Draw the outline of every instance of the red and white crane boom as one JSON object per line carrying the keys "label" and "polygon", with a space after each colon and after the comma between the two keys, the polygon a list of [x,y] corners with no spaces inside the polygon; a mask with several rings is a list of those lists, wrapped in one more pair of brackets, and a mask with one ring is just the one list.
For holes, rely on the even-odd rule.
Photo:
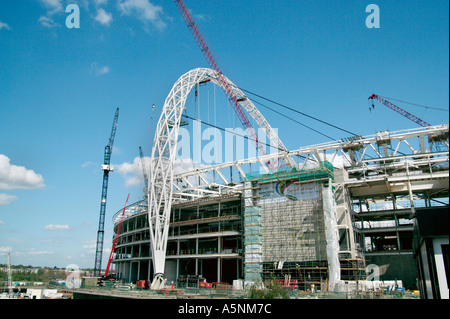
{"label": "red and white crane boom", "polygon": [[428,123],[410,113],[399,107],[390,102],[376,94],[372,94],[369,98],[369,100],[376,100],[405,117],[409,119],[419,125],[423,127],[431,126],[432,125]]}

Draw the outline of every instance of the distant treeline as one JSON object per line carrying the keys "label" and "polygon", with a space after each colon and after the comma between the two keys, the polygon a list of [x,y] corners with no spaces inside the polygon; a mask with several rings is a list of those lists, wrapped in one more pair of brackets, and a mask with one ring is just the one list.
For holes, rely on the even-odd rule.
{"label": "distant treeline", "polygon": [[[57,280],[65,280],[66,276],[65,269],[60,269],[56,267],[52,268],[48,267],[40,268],[30,266],[14,265],[16,266],[11,265],[11,276],[13,282],[21,281],[34,282],[45,282]],[[7,265],[0,265],[0,283],[8,281]],[[90,270],[80,270],[80,276],[88,275],[90,272]]]}

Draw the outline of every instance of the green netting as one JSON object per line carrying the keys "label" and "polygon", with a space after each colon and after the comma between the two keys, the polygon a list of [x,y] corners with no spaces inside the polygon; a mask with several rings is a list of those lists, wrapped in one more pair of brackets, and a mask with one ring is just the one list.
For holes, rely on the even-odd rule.
{"label": "green netting", "polygon": [[281,169],[275,172],[272,172],[268,174],[252,173],[254,174],[246,174],[246,179],[253,181],[263,182],[283,179],[298,178],[299,181],[303,181],[314,180],[325,178],[330,178],[334,181],[334,170],[333,166],[330,162],[326,161],[321,161],[317,168],[312,169],[308,170],[301,170],[294,168]]}

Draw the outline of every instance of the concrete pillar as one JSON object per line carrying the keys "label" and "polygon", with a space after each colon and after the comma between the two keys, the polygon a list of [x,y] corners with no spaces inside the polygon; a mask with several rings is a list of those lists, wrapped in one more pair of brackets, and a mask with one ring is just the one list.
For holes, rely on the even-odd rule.
{"label": "concrete pillar", "polygon": [[410,199],[411,211],[412,214],[415,215],[415,210],[413,196],[411,184],[409,179],[408,181],[407,184],[408,185],[409,199]]}
{"label": "concrete pillar", "polygon": [[131,260],[128,264],[129,269],[128,270],[128,275],[127,282],[131,282],[132,272],[132,263]]}
{"label": "concrete pillar", "polygon": [[200,274],[198,272],[198,258],[195,258],[195,275],[196,275]]}
{"label": "concrete pillar", "polygon": [[140,271],[141,261],[138,261],[138,265],[137,269],[136,280],[140,280],[141,279],[140,276]]}
{"label": "concrete pillar", "polygon": [[221,258],[218,258],[217,261],[217,282],[221,282]]}
{"label": "concrete pillar", "polygon": [[[198,258],[195,258],[195,275],[198,275],[199,274],[198,269]],[[196,247],[195,254],[198,255],[199,253],[199,241],[197,237],[196,240]]]}

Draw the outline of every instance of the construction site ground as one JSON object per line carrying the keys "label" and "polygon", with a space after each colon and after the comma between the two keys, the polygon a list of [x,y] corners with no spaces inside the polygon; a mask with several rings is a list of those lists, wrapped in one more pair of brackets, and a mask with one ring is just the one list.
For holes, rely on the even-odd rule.
{"label": "construction site ground", "polygon": [[[73,298],[76,299],[254,299],[250,291],[246,290],[220,289],[197,288],[152,290],[146,289],[105,288],[81,288],[73,290]],[[319,291],[315,292],[295,290],[289,290],[283,299],[420,299],[420,295],[416,291],[396,292],[388,292],[380,290],[376,291],[329,292],[323,292]]]}

